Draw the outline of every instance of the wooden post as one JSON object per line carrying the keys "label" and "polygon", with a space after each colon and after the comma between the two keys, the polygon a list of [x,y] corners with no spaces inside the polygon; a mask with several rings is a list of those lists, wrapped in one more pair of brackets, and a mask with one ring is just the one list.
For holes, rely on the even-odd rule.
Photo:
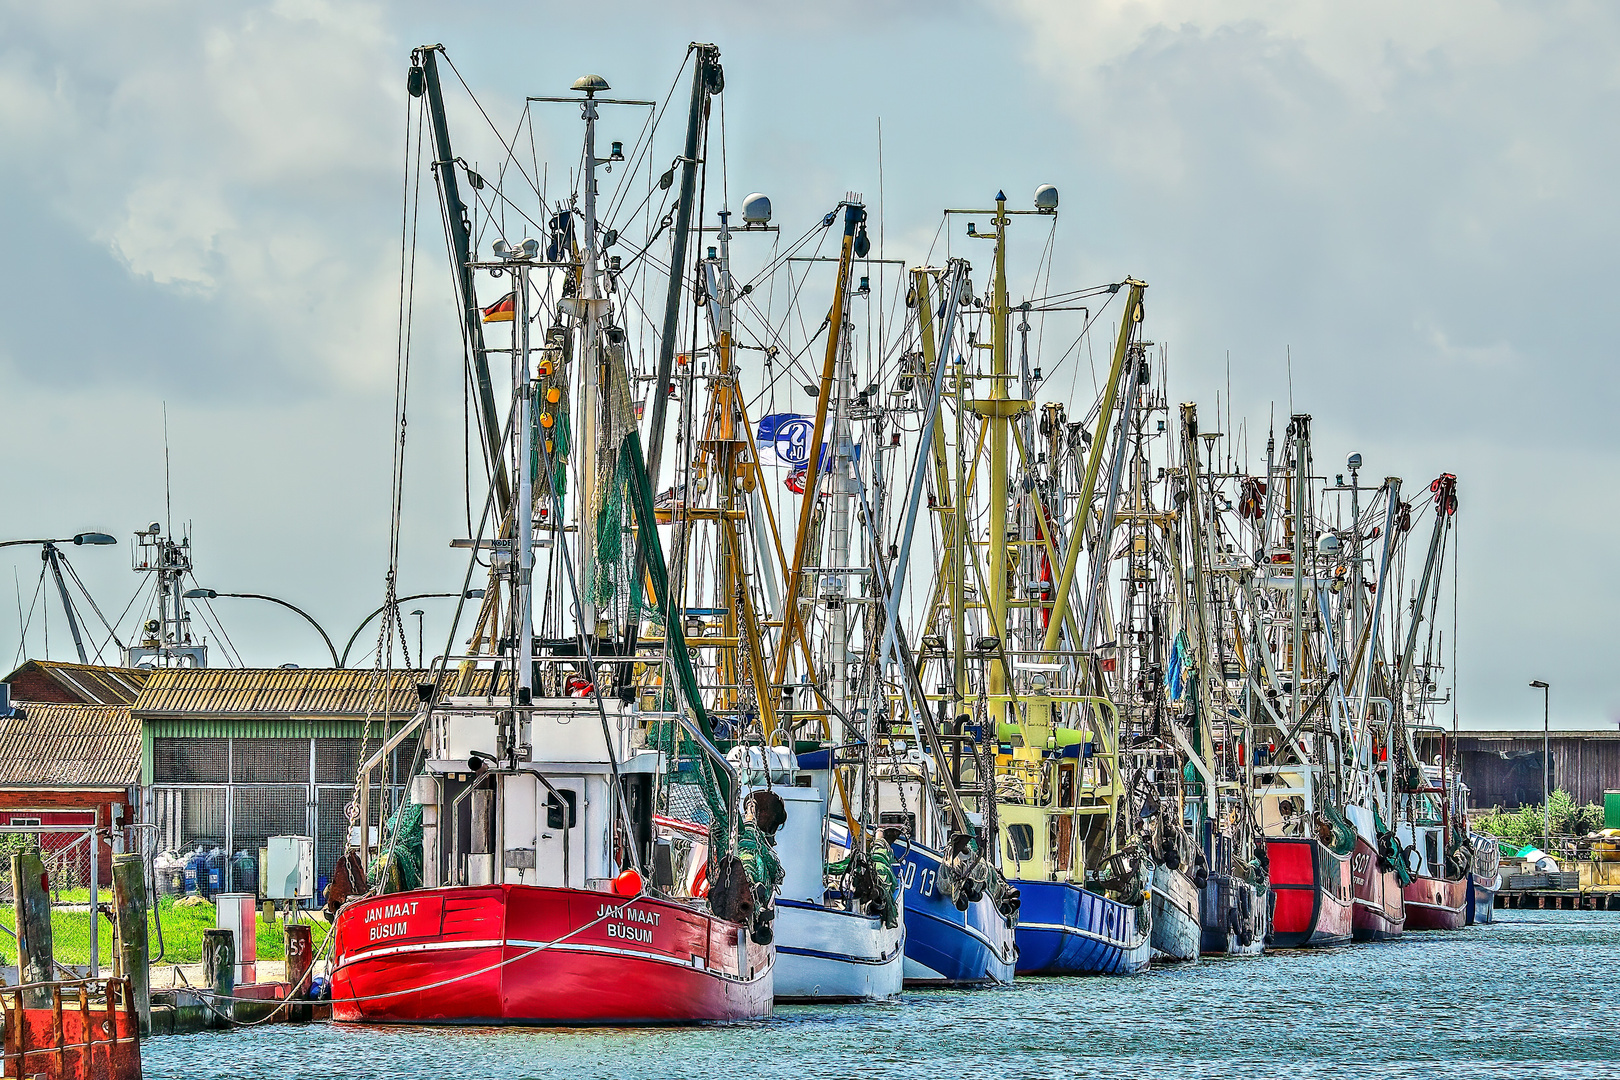
{"label": "wooden post", "polygon": [[78,1003],[82,1036],[82,1045],[80,1051],[81,1076],[90,1077],[95,1075],[94,1052],[95,1033],[90,1011],[90,1000],[89,985],[81,984],[78,989]]}
{"label": "wooden post", "polygon": [[[23,1012],[23,991],[12,991],[12,1007],[10,1016],[5,1026],[5,1041],[6,1041],[4,1074],[8,1076],[15,1075],[20,1077],[26,1064],[26,1037],[27,1027],[26,1018]],[[12,1073],[11,1065],[15,1061],[16,1073]]]}
{"label": "wooden post", "polygon": [[204,980],[211,989],[214,996],[210,1003],[218,1013],[213,1026],[225,1028],[234,1017],[235,961],[234,933],[228,929],[211,929],[204,931],[203,957],[204,961]]}
{"label": "wooden post", "polygon": [[116,979],[107,979],[104,985],[104,1000],[103,1021],[108,1037],[106,1048],[107,1076],[112,1077],[117,1075],[118,1045],[118,1032],[116,1010],[116,1004],[120,981]]}
{"label": "wooden post", "polygon": [[115,940],[119,948],[120,974],[130,982],[141,1036],[149,1035],[151,1027],[148,904],[144,860],[140,854],[120,854],[113,857],[113,884],[116,926]]}
{"label": "wooden post", "polygon": [[[285,973],[289,997],[307,997],[309,989],[308,982],[314,959],[311,927],[306,924],[289,923],[284,929],[286,968]],[[311,1010],[309,1006],[295,1005],[289,1007],[289,1019],[306,1020],[310,1018]]]}
{"label": "wooden post", "polygon": [[66,1077],[66,1043],[62,993],[60,985],[53,985],[51,989],[52,1027],[52,1038],[54,1045],[58,1075]]}
{"label": "wooden post", "polygon": [[[41,857],[36,853],[17,853],[12,856],[12,874],[18,954],[19,982],[23,984],[51,982],[54,977],[54,957],[48,884]],[[51,996],[48,988],[37,987],[24,991],[22,1007],[37,1009],[50,1008]]]}

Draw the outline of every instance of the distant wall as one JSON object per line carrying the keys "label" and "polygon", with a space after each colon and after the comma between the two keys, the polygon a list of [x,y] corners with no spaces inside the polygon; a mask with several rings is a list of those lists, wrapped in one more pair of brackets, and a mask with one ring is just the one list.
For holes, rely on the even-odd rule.
{"label": "distant wall", "polygon": [[[1470,788],[1470,802],[1475,807],[1537,805],[1542,802],[1543,733],[1516,731],[1512,732],[1462,732],[1457,737],[1456,749],[1463,778]],[[1568,791],[1578,804],[1602,803],[1605,790],[1620,790],[1620,732],[1565,732],[1552,732],[1548,743],[1551,755],[1551,788]],[[1419,752],[1426,762],[1440,753],[1440,738],[1431,736],[1418,739]]]}

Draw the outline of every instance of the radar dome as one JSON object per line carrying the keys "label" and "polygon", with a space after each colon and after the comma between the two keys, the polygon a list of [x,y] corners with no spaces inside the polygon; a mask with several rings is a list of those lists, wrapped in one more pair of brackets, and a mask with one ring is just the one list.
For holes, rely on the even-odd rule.
{"label": "radar dome", "polygon": [[1059,195],[1057,188],[1049,184],[1043,184],[1035,190],[1035,206],[1038,211],[1045,213],[1055,213],[1058,207]]}
{"label": "radar dome", "polygon": [[745,226],[761,226],[769,223],[772,212],[771,203],[769,197],[762,193],[754,193],[747,196],[743,204],[743,215]]}

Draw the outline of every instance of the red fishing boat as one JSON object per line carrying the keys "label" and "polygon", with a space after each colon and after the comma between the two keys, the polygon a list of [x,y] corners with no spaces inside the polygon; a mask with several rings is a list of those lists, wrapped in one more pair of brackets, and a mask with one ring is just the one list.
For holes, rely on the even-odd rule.
{"label": "red fishing boat", "polygon": [[1466,875],[1458,880],[1421,876],[1405,887],[1404,896],[1407,926],[1413,930],[1459,930],[1466,924],[1466,912],[1468,881]]}
{"label": "red fishing boat", "polygon": [[1294,837],[1266,837],[1266,846],[1274,905],[1271,945],[1278,948],[1327,947],[1349,944],[1352,939],[1352,890],[1349,854],[1339,855],[1316,838]]}
{"label": "red fishing boat", "polygon": [[334,1020],[423,1024],[629,1024],[684,1023],[765,1016],[771,1012],[773,949],[752,943],[745,928],[684,904],[648,896],[627,899],[596,891],[506,884],[423,890],[388,895],[347,907],[337,921],[333,976]]}
{"label": "red fishing boat", "polygon": [[1407,927],[1413,930],[1456,930],[1466,926],[1470,876],[1475,850],[1467,829],[1466,812],[1467,787],[1457,777],[1447,775],[1445,732],[1428,728],[1440,737],[1442,751],[1434,763],[1422,766],[1424,786],[1409,794],[1410,819],[1398,827],[1412,880],[1404,889]]}
{"label": "red fishing boat", "polygon": [[[421,738],[404,806],[390,805],[376,866],[364,828],[344,862],[360,897],[340,906],[334,920],[331,1000],[335,1020],[419,1024],[602,1024],[683,1023],[768,1016],[773,1003],[773,898],[782,873],[771,849],[782,800],[768,792],[750,795],[751,805],[775,798],[777,813],[746,821],[735,773],[718,747],[670,589],[648,475],[628,398],[623,328],[595,214],[597,182],[598,156],[594,128],[606,81],[589,75],[573,84],[585,126],[580,195],[551,215],[547,240],[496,241],[491,263],[476,261],[447,132],[434,46],[414,51],[408,85],[434,146],[416,148],[415,160],[435,163],[469,361],[491,458],[489,507],[477,534],[456,544],[474,551],[466,579],[487,568],[488,589],[463,593],[482,602],[470,655],[439,659],[432,680],[418,684],[420,707],[361,767],[354,821],[371,822],[372,773],[411,735]],[[639,642],[643,605],[629,596],[631,580],[645,581],[663,625],[656,640]],[[700,47],[694,93],[720,92],[716,50]],[[507,402],[494,400],[487,353],[508,353],[512,379]],[[475,270],[494,276],[504,296],[485,307],[475,294]],[[510,323],[510,349],[485,348],[484,322]],[[612,546],[580,540],[600,520]],[[473,669],[490,673],[479,696],[467,696]],[[675,802],[693,823],[654,817]],[[390,594],[381,641],[400,615]],[[531,347],[532,323],[544,327],[544,346]],[[579,425],[581,452],[571,454],[570,425]],[[599,466],[614,482],[592,481]]]}
{"label": "red fishing boat", "polygon": [[1352,927],[1354,941],[1390,940],[1400,937],[1405,926],[1406,912],[1401,883],[1395,872],[1381,870],[1377,852],[1365,838],[1358,834],[1355,847],[1351,856],[1351,870],[1354,892]]}
{"label": "red fishing boat", "polygon": [[1401,829],[1406,843],[1408,864],[1413,870],[1413,879],[1404,892],[1408,928],[1415,930],[1456,930],[1466,926],[1469,879],[1474,853],[1460,805],[1466,798],[1466,787],[1446,776],[1443,754],[1439,764],[1423,766],[1426,786],[1412,796],[1415,818]]}

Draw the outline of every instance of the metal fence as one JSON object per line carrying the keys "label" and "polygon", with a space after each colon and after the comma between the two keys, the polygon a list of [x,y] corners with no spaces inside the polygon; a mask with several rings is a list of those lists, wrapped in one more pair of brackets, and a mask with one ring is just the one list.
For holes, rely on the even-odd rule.
{"label": "metal fence", "polygon": [[[322,888],[349,840],[355,775],[360,763],[382,744],[375,738],[363,747],[355,738],[228,738],[154,739],[152,785],[148,790],[144,818],[156,826],[156,850],[174,853],[181,862],[203,856],[197,870],[210,871],[209,855],[216,854],[219,878],[201,886],[201,891],[258,892],[261,878],[260,852],[271,835],[303,835],[315,838],[317,888]],[[417,742],[411,738],[391,753],[380,795],[374,786],[369,825],[376,826],[406,798],[408,773],[414,763]],[[160,892],[173,892],[173,876],[160,884]]]}
{"label": "metal fence", "polygon": [[[8,825],[0,829],[0,902],[11,903],[15,896],[10,855],[21,851],[38,850],[45,870],[52,907],[61,911],[62,917],[53,912],[52,937],[58,965],[75,973],[83,967],[93,979],[100,975],[103,938],[110,942],[110,928],[103,935],[98,910],[103,894],[110,891],[111,855],[124,849],[124,832],[87,825]],[[15,930],[0,925],[7,955],[15,952]]]}

